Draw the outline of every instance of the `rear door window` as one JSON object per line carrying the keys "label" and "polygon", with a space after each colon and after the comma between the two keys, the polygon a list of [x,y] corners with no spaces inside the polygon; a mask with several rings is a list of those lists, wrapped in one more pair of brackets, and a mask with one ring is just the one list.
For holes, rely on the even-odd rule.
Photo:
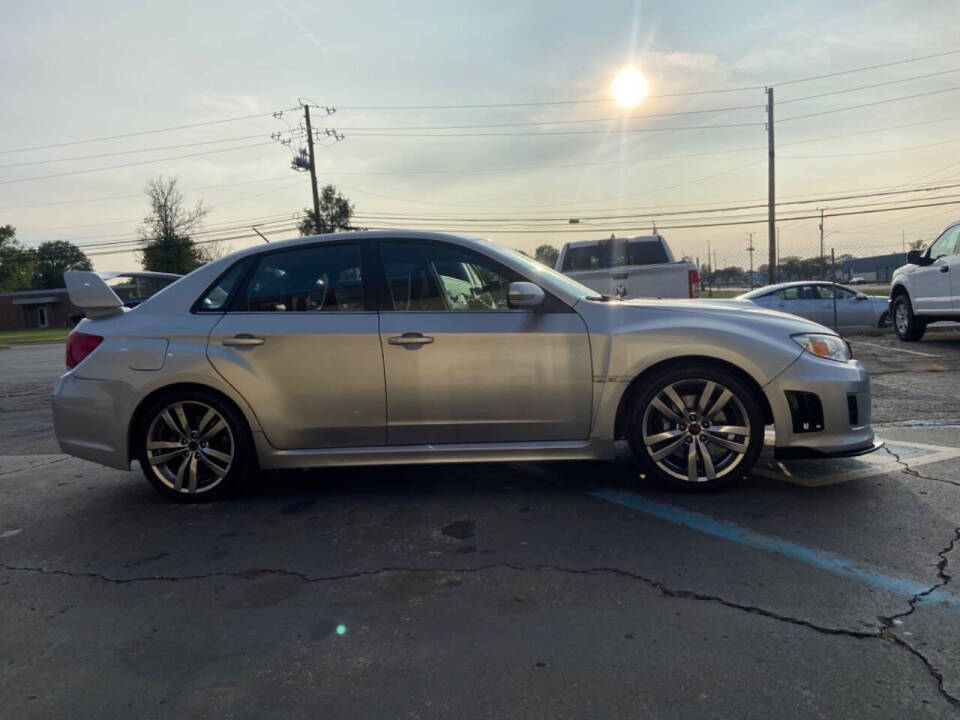
{"label": "rear door window", "polygon": [[361,269],[361,250],[358,243],[326,244],[262,255],[247,284],[244,305],[239,309],[254,312],[313,312],[360,311],[364,309]]}

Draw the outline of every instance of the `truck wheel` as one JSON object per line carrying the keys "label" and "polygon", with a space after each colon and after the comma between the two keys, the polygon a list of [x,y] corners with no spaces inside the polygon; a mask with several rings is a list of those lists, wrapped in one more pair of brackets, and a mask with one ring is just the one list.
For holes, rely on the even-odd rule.
{"label": "truck wheel", "polygon": [[905,293],[897,296],[894,302],[893,311],[893,323],[898,338],[903,341],[913,342],[921,340],[926,330],[926,321],[916,316],[913,312],[909,297]]}
{"label": "truck wheel", "polygon": [[724,369],[695,364],[664,371],[649,379],[636,402],[630,428],[629,439],[634,454],[646,474],[669,487],[685,491],[713,490],[730,485],[745,475],[755,463],[762,447],[764,428],[763,412],[755,392],[734,374]]}

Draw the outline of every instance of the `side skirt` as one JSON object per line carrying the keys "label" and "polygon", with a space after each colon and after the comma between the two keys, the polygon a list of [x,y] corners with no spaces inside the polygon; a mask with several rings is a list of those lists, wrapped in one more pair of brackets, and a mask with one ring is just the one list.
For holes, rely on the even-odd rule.
{"label": "side skirt", "polygon": [[561,460],[606,460],[615,458],[613,441],[594,438],[584,441],[524,442],[501,443],[479,443],[328,448],[292,450],[278,450],[269,445],[262,433],[253,433],[261,467],[265,469],[292,469],[316,467],[477,462],[519,462]]}

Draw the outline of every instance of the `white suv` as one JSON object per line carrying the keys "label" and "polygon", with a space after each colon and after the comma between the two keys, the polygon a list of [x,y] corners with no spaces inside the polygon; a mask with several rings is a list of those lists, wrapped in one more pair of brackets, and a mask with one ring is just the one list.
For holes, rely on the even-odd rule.
{"label": "white suv", "polygon": [[923,251],[913,250],[907,254],[907,264],[897,269],[892,276],[890,300],[893,324],[899,339],[906,341],[917,341],[922,338],[928,324],[932,322],[946,320],[960,321],[960,221],[946,228],[940,236]]}

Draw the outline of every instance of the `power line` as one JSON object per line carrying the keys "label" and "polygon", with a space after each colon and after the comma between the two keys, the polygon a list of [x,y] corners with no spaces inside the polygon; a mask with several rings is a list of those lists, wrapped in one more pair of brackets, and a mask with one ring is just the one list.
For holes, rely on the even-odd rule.
{"label": "power line", "polygon": [[[234,240],[258,238],[258,235],[254,233],[239,235],[208,240],[195,241],[194,244],[201,245],[222,242]],[[86,253],[89,257],[118,254],[130,252],[134,252],[140,249],[141,245],[137,244],[127,248],[117,249],[106,251]],[[286,232],[297,229],[297,226],[289,226],[291,227],[277,228],[267,231],[270,232]]]}
{"label": "power line", "polygon": [[808,77],[777,83],[776,86],[779,87],[840,76],[888,67],[917,62],[930,59],[960,54],[960,50],[952,50],[933,54],[873,65],[852,69]]}
{"label": "power line", "polygon": [[201,127],[272,116],[277,112],[284,112],[296,110],[300,108],[290,108],[282,110],[260,113],[223,119],[181,125],[149,130],[126,133],[108,136],[28,147],[0,150],[0,154],[6,154],[39,150],[121,139],[126,138]]}
{"label": "power line", "polygon": [[235,142],[266,137],[262,132],[257,134],[223,139],[156,147],[96,154],[49,159],[0,165],[0,169],[45,164],[102,158],[141,153],[185,148],[230,142]]}
{"label": "power line", "polygon": [[654,128],[628,128],[613,130],[582,130],[560,131],[530,132],[496,132],[456,133],[437,132],[429,133],[369,132],[364,131],[356,132],[351,131],[350,137],[370,137],[415,138],[425,137],[442,138],[475,137],[498,137],[531,136],[539,137],[554,136],[587,135],[654,132],[665,132],[753,127],[760,127],[765,124],[761,122],[739,123],[695,126],[681,126]]}
{"label": "power line", "polygon": [[256,143],[209,151],[171,156],[151,160],[78,170],[46,175],[0,181],[0,185],[19,183],[45,179],[85,174],[107,170],[123,168],[156,163],[172,160],[188,158],[259,147],[274,146],[273,140],[264,142]]}
{"label": "power line", "polygon": [[[595,234],[613,231],[632,231],[641,223],[634,223],[628,226],[618,227],[605,226],[601,228],[516,230],[500,229],[483,229],[478,231],[486,234],[547,234],[590,233]],[[825,213],[824,218],[862,215],[900,211],[921,208],[934,207],[960,204],[960,199],[939,203],[932,203],[891,208],[882,208],[867,210],[859,210],[848,212]],[[740,220],[725,222],[689,224],[683,225],[658,225],[658,230],[665,229],[686,229],[720,227],[745,225],[767,223],[767,217],[754,220]],[[820,218],[819,214],[788,218],[790,221],[814,219]],[[384,230],[401,229],[393,227],[370,227],[371,230]]]}
{"label": "power line", "polygon": [[946,145],[960,142],[960,138],[956,138],[948,140],[890,149],[858,152],[854,153],[836,153],[825,155],[801,155],[797,156],[779,155],[779,159],[829,159],[843,157],[855,157],[895,153]]}
{"label": "power line", "polygon": [[[438,104],[422,105],[355,105],[337,106],[341,110],[446,110],[551,106],[605,103],[612,102],[611,98],[585,98],[550,101],[524,101],[504,103]],[[819,75],[806,77],[772,84],[778,87],[862,72],[958,54],[960,50],[953,50],[928,55]],[[648,99],[694,96],[725,93],[764,90],[765,84],[727,88],[710,89],[664,94],[648,95]]]}
{"label": "power line", "polygon": [[796,98],[778,101],[778,105],[793,103],[857,91],[876,88],[908,82],[960,72],[960,68],[929,73],[911,77],[859,86],[832,91]]}
{"label": "power line", "polygon": [[[33,204],[6,206],[0,206],[0,210],[27,209],[72,204],[79,204],[145,197],[143,193],[134,193],[136,194],[105,196],[75,200],[64,200]],[[225,188],[267,182],[273,182],[290,179],[288,175],[222,184],[216,184],[184,189],[184,192],[194,192],[202,190]]]}
{"label": "power line", "polygon": [[438,130],[535,126],[609,122],[692,115],[762,109],[764,105],[748,105],[731,107],[681,111],[629,116],[619,116],[596,118],[501,123],[483,124],[433,125],[419,126],[338,126],[337,130],[350,131],[368,131],[381,130],[385,131],[424,130]]}
{"label": "power line", "polygon": [[779,119],[775,122],[780,123],[841,112],[869,107],[918,98],[941,94],[960,90],[960,86],[953,86],[953,87],[920,93],[867,103],[811,113]]}

